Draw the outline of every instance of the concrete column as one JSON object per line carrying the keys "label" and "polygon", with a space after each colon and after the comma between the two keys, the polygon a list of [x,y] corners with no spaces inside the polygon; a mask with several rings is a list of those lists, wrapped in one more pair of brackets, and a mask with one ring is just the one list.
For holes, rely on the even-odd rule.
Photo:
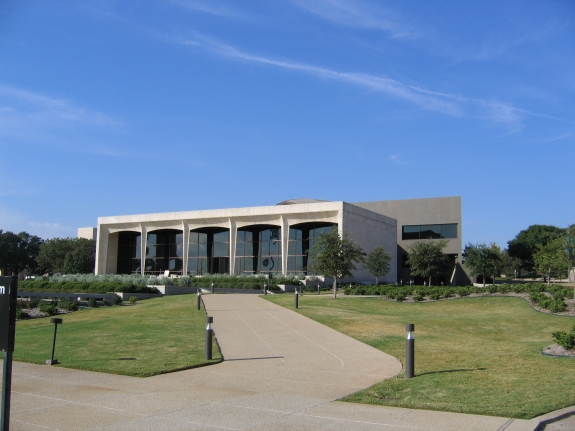
{"label": "concrete column", "polygon": [[107,260],[107,253],[109,232],[107,228],[103,228],[100,226],[98,226],[97,234],[98,234],[97,240],[96,257],[95,274],[100,275],[105,273]]}
{"label": "concrete column", "polygon": [[230,248],[229,252],[230,262],[230,274],[235,274],[235,260],[236,250],[237,230],[236,221],[229,217],[228,227],[229,225],[229,240],[230,238],[229,244]]}
{"label": "concrete column", "polygon": [[147,230],[145,226],[141,223],[139,223],[140,227],[141,237],[141,275],[143,276],[145,272],[146,251],[147,245]]}
{"label": "concrete column", "polygon": [[183,251],[182,256],[183,262],[182,271],[182,275],[185,276],[187,275],[188,262],[189,250],[189,235],[190,231],[188,223],[184,221],[182,221],[183,242],[182,243]]}
{"label": "concrete column", "polygon": [[282,215],[281,218],[281,231],[282,233],[281,238],[282,260],[282,271],[283,277],[287,275],[288,250],[289,232],[289,220]]}

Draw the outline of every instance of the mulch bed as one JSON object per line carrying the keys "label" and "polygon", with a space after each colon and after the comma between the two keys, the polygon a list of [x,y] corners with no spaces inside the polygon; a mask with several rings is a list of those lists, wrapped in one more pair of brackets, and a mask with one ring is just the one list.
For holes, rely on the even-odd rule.
{"label": "mulch bed", "polygon": [[553,345],[547,347],[543,349],[542,353],[549,355],[557,356],[570,357],[574,357],[575,359],[575,349],[571,349],[567,350],[563,348],[563,347],[557,344],[553,344]]}

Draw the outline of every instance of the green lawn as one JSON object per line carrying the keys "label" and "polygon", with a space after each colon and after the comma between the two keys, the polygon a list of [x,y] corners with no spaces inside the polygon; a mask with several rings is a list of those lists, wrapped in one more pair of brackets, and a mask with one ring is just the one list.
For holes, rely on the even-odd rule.
{"label": "green lawn", "polygon": [[[62,316],[64,323],[58,326],[56,356],[63,367],[143,377],[220,362],[221,354],[214,339],[212,361],[204,361],[206,315],[204,310],[196,311],[196,295],[183,295],[144,300],[132,305],[85,309]],[[42,364],[51,354],[54,325],[49,323],[49,318],[18,321],[16,327],[16,340],[14,360]]]}
{"label": "green lawn", "polygon": [[[405,353],[405,323],[415,323],[415,378],[405,379],[403,373],[343,399],[343,401],[520,418],[532,418],[544,413],[575,404],[575,359],[541,356],[540,351],[552,342],[551,332],[559,330],[569,330],[575,323],[574,318],[535,312],[523,299],[507,297],[468,298],[426,303],[406,303],[390,302],[375,298],[343,298],[335,300],[323,296],[303,295],[298,312],[304,315],[394,356],[404,363]],[[266,298],[275,303],[293,309],[293,295],[274,295]]]}

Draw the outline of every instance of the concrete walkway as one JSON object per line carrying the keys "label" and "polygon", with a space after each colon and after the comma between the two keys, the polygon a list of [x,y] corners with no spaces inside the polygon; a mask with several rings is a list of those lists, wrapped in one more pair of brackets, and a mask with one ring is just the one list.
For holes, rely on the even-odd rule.
{"label": "concrete walkway", "polygon": [[143,379],[21,363],[14,363],[11,430],[107,430],[370,430],[476,430],[501,431],[534,430],[540,421],[525,421],[502,418],[343,403],[334,400],[395,375],[401,371],[401,364],[395,358],[293,312],[270,303],[254,295],[229,294],[203,296],[209,315],[214,316],[214,327],[225,361],[221,364]]}

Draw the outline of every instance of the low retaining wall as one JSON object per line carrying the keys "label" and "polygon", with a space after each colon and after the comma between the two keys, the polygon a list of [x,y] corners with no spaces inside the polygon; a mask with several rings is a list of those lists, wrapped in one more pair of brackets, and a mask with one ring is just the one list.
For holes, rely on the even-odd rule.
{"label": "low retaining wall", "polygon": [[156,288],[161,294],[166,295],[176,295],[189,294],[193,294],[197,293],[198,287],[184,286],[158,285],[149,285],[146,287]]}

